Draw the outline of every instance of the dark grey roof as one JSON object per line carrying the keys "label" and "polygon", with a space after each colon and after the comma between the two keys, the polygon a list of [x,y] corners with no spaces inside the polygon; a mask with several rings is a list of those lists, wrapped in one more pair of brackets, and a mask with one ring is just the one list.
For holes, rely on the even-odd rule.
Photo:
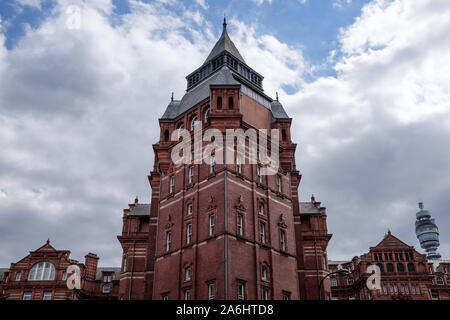
{"label": "dark grey roof", "polygon": [[313,214],[319,214],[322,212],[311,202],[300,202],[299,204],[299,208],[300,214],[304,214],[308,215]]}
{"label": "dark grey roof", "polygon": [[128,215],[139,216],[149,216],[150,214],[150,204],[136,204],[134,208],[128,213]]}
{"label": "dark grey roof", "polygon": [[186,93],[180,101],[172,101],[168,106],[166,110],[161,119],[174,119],[205,99],[209,98],[210,94],[210,85],[241,85],[234,77],[231,71],[227,66],[223,66],[220,70],[215,73],[192,89]]}
{"label": "dark grey roof", "polygon": [[120,278],[121,267],[98,267],[97,269],[96,276],[95,280],[102,280],[102,272],[114,272],[115,276],[115,280],[119,280]]}
{"label": "dark grey roof", "polygon": [[223,52],[226,51],[230,53],[236,58],[245,64],[246,64],[243,58],[234,44],[227,33],[226,24],[224,24],[224,28],[221,36],[215,45],[205,61],[203,65],[207,64],[208,63]]}
{"label": "dark grey roof", "polygon": [[280,102],[276,100],[274,100],[271,104],[271,110],[272,116],[276,119],[291,119],[287,114]]}

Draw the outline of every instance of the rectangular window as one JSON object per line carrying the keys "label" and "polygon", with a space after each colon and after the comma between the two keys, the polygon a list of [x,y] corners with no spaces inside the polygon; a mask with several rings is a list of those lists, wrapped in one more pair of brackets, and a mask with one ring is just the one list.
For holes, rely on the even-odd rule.
{"label": "rectangular window", "polygon": [[193,211],[193,205],[191,204],[189,204],[187,209],[187,213],[188,215],[192,215]]}
{"label": "rectangular window", "polygon": [[284,230],[280,230],[280,247],[282,251],[285,251],[286,249],[286,237],[285,232]]}
{"label": "rectangular window", "polygon": [[210,214],[209,221],[209,234],[210,236],[214,236],[215,232],[215,216],[213,213],[211,216]]}
{"label": "rectangular window", "polygon": [[194,180],[194,166],[191,166],[189,169],[189,184],[192,184]]}
{"label": "rectangular window", "polygon": [[215,288],[214,283],[210,283],[209,285],[208,283],[208,300],[214,300],[215,294]]}
{"label": "rectangular window", "polygon": [[188,223],[190,224],[187,224],[187,234],[186,243],[189,244],[192,242],[192,223]]}
{"label": "rectangular window", "polygon": [[105,293],[110,293],[110,284],[105,284],[103,287],[103,288],[102,292]]}
{"label": "rectangular window", "polygon": [[261,243],[265,243],[265,224],[262,222],[260,222],[260,241]]}
{"label": "rectangular window", "polygon": [[167,252],[171,250],[171,244],[172,240],[171,233],[170,231],[166,233],[166,250]]}
{"label": "rectangular window", "polygon": [[173,193],[174,191],[174,176],[171,176],[170,178],[169,193]]}
{"label": "rectangular window", "polygon": [[281,177],[278,175],[276,175],[277,191],[281,193],[282,189],[281,188]]}
{"label": "rectangular window", "polygon": [[239,282],[238,285],[238,300],[245,300],[245,284],[243,282]]}
{"label": "rectangular window", "polygon": [[124,257],[123,266],[123,272],[127,272],[127,259],[128,258]]}
{"label": "rectangular window", "polygon": [[43,300],[52,300],[52,293],[51,291],[47,291],[45,292],[44,292],[43,296]]}
{"label": "rectangular window", "polygon": [[185,290],[184,293],[184,300],[189,300],[191,299],[190,290]]}
{"label": "rectangular window", "polygon": [[189,267],[188,266],[185,270],[185,280],[187,281],[191,280],[191,268]]}
{"label": "rectangular window", "polygon": [[24,292],[23,296],[23,300],[32,300],[32,292],[26,291],[28,292]]}
{"label": "rectangular window", "polygon": [[215,155],[212,155],[210,158],[210,173],[214,173],[215,171]]}
{"label": "rectangular window", "polygon": [[264,214],[264,206],[263,202],[259,202],[258,208],[258,212],[261,214]]}
{"label": "rectangular window", "polygon": [[16,275],[15,281],[20,281],[21,277],[21,272],[17,272]]}
{"label": "rectangular window", "polygon": [[243,236],[243,216],[242,214],[238,214],[237,219],[237,232],[239,236]]}
{"label": "rectangular window", "polygon": [[67,272],[63,272],[62,276],[62,280],[65,280],[63,281],[67,280]]}

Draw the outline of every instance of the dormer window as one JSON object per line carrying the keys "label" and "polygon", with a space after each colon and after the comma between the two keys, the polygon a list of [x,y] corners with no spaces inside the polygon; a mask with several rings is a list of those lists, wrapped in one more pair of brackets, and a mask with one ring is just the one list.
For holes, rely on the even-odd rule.
{"label": "dormer window", "polygon": [[228,105],[229,109],[233,109],[234,107],[234,100],[232,96],[231,95],[228,99]]}
{"label": "dormer window", "polygon": [[220,96],[218,97],[217,98],[217,109],[222,109],[222,97]]}
{"label": "dormer window", "polygon": [[43,280],[54,280],[55,276],[55,267],[49,262],[41,262],[36,264],[35,264],[31,270],[29,275],[28,280],[36,281]]}

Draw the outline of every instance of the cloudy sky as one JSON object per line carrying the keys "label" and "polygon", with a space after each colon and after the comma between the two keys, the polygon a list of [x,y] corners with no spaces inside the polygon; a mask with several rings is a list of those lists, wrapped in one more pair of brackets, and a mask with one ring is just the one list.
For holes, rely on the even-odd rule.
{"label": "cloudy sky", "polygon": [[[308,201],[312,193],[327,207],[329,229],[333,236],[329,248],[329,258],[345,259],[367,252],[369,247],[377,244],[388,229],[407,243],[419,247],[413,230],[418,201],[423,200],[436,219],[441,231],[441,254],[450,259],[450,1],[446,0],[200,0],[192,1],[170,0],[149,1],[137,0],[0,0],[0,267],[6,267],[40,246],[49,238],[57,249],[71,249],[73,257],[81,260],[88,251],[101,255],[100,266],[120,265],[121,249],[116,237],[121,231],[122,211],[137,195],[142,203],[151,201],[147,175],[153,167],[152,144],[158,140],[158,119],[163,113],[172,92],[180,99],[186,87],[185,76],[201,64],[220,35],[223,15],[227,15],[230,34],[248,64],[263,75],[266,94],[273,96],[278,90],[281,101],[293,119],[294,140],[298,143],[297,166],[303,175],[301,186],[301,201]],[[79,20],[71,5],[77,5],[81,12]]]}

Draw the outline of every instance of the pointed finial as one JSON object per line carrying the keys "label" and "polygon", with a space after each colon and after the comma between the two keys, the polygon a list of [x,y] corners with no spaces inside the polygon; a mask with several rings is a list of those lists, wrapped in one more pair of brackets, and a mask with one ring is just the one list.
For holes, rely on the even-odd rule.
{"label": "pointed finial", "polygon": [[421,210],[425,209],[424,208],[423,202],[419,202],[419,209]]}
{"label": "pointed finial", "polygon": [[391,235],[391,231],[392,230],[388,229],[388,235]]}
{"label": "pointed finial", "polygon": [[174,101],[174,92],[172,92],[171,97],[171,101]]}
{"label": "pointed finial", "polygon": [[276,91],[276,100],[279,101],[278,91],[277,93]]}
{"label": "pointed finial", "polygon": [[226,16],[224,12],[224,16],[223,29],[226,30],[227,24],[226,20]]}
{"label": "pointed finial", "polygon": [[47,246],[50,242],[50,239],[48,238],[46,242]]}
{"label": "pointed finial", "polygon": [[315,202],[315,198],[314,194],[312,194],[311,199],[312,202]]}
{"label": "pointed finial", "polygon": [[138,201],[138,197],[137,195],[134,201],[135,204],[137,204],[139,200]]}

